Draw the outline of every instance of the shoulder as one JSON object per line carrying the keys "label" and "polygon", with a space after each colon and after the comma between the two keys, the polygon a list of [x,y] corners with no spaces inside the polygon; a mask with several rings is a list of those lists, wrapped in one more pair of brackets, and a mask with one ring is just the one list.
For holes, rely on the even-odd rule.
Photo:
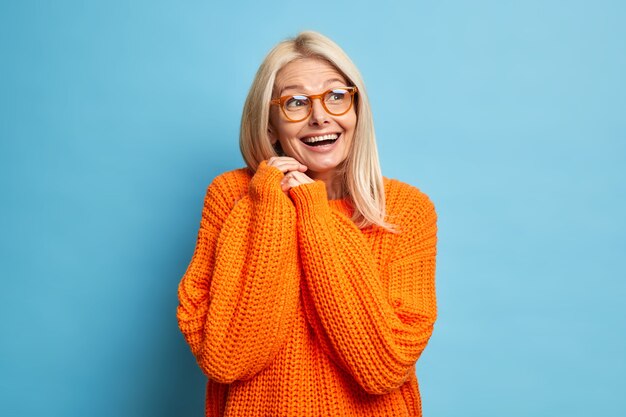
{"label": "shoulder", "polygon": [[215,177],[207,189],[204,202],[203,217],[208,217],[211,213],[211,218],[215,215],[220,218],[224,218],[232,209],[235,205],[247,192],[251,177],[250,171],[246,168],[241,168],[223,173]]}
{"label": "shoulder", "polygon": [[410,224],[429,222],[436,221],[436,212],[434,204],[428,195],[416,187],[401,181],[384,177],[385,193],[385,202],[388,221],[403,228]]}
{"label": "shoulder", "polygon": [[221,174],[215,177],[207,189],[207,195],[211,193],[218,193],[225,198],[235,198],[237,201],[242,195],[246,193],[252,176],[250,172],[247,168],[242,168],[230,171]]}

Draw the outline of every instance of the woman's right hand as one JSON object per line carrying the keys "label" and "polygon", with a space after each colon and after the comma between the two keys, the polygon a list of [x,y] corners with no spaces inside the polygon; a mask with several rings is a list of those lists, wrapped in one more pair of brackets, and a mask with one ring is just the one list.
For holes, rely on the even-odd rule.
{"label": "woman's right hand", "polygon": [[291,157],[281,156],[283,157],[272,157],[268,159],[267,164],[268,166],[272,166],[278,168],[284,174],[293,171],[305,172],[308,168],[304,165],[300,163],[295,159]]}
{"label": "woman's right hand", "polygon": [[285,176],[281,182],[281,188],[285,195],[289,196],[289,190],[293,187],[302,183],[313,182],[310,178],[303,173],[308,170],[308,167],[300,163],[295,159],[291,157],[271,157],[267,162],[267,166],[272,166],[278,168]]}

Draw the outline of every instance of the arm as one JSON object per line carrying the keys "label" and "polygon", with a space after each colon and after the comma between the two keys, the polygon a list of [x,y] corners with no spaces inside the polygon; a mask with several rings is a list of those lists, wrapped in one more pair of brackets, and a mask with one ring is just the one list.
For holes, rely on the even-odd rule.
{"label": "arm", "polygon": [[[392,259],[380,271],[370,245],[363,234],[348,217],[331,209],[328,203],[324,184],[318,181],[313,184],[306,184],[291,189],[291,195],[296,205],[297,230],[306,283],[303,289],[303,298],[309,320],[325,350],[337,364],[351,374],[367,392],[381,394],[397,388],[405,382],[430,338],[436,316],[434,277],[436,246],[436,216],[433,205],[424,194],[414,193],[410,208],[404,215],[403,229],[383,245],[393,253]],[[388,282],[388,291],[383,287],[382,281]]]}
{"label": "arm", "polygon": [[263,162],[250,182],[248,192],[237,201],[237,188],[245,187],[238,181],[213,181],[207,192],[197,242],[193,257],[178,288],[179,304],[177,311],[179,326],[205,374],[219,383],[229,383],[239,379],[248,379],[268,365],[285,340],[294,315],[299,292],[299,283],[297,273],[297,249],[294,206],[279,186],[283,173]]}

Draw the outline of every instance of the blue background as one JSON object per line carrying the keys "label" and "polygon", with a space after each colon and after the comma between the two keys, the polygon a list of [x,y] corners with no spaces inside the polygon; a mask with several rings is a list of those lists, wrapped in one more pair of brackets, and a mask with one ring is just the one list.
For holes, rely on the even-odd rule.
{"label": "blue background", "polygon": [[0,231],[1,276],[0,303],[0,414],[4,416],[203,416],[204,381],[175,322],[176,288],[193,252],[205,188],[216,174],[242,166],[237,140],[242,104],[258,65],[273,44],[304,29],[320,30],[338,42],[362,70],[372,101],[384,174],[417,185],[435,201],[439,215],[438,296],[440,315],[432,340],[418,364],[425,416],[625,416],[626,288],[626,185],[626,5],[619,1],[504,1],[306,2],[113,1],[2,1],[0,8]]}

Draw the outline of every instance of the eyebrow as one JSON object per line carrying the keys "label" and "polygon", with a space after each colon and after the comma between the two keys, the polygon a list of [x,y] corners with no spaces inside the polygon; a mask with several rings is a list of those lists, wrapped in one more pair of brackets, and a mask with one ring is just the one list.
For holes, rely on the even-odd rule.
{"label": "eyebrow", "polygon": [[[280,90],[281,92],[281,96],[285,91],[286,90],[302,90],[305,88],[301,85],[299,84],[295,84],[293,85],[289,85],[284,87]],[[334,82],[344,83],[345,85],[346,81],[338,78],[333,78],[324,82],[323,86],[325,87]]]}

